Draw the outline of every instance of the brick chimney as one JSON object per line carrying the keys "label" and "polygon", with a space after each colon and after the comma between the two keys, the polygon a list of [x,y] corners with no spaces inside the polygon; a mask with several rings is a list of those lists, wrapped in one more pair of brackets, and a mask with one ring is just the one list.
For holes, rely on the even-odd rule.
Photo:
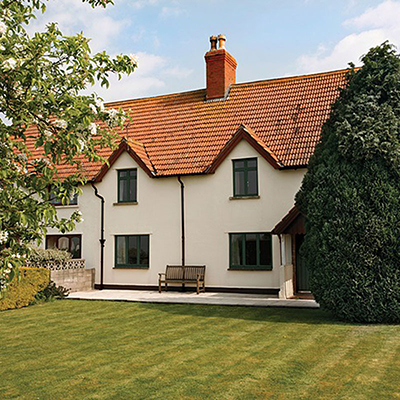
{"label": "brick chimney", "polygon": [[[217,99],[224,98],[228,93],[230,85],[235,84],[236,78],[236,68],[237,64],[235,59],[225,50],[225,43],[226,39],[225,35],[219,35],[218,39],[215,35],[210,37],[211,49],[205,54],[206,68],[206,100]],[[217,47],[217,40],[218,42],[218,50]]]}

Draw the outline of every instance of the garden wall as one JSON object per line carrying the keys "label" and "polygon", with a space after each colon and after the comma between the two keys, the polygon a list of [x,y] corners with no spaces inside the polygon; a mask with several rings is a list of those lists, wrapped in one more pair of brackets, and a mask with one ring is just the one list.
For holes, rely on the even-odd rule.
{"label": "garden wall", "polygon": [[39,266],[50,270],[50,279],[58,286],[62,286],[70,290],[70,292],[86,291],[94,289],[95,269],[85,269],[85,259],[70,259],[68,260],[56,260],[42,261],[35,263],[27,262],[28,265],[33,266]]}
{"label": "garden wall", "polygon": [[94,289],[95,269],[63,269],[61,270],[51,270],[50,279],[55,282],[57,286],[62,286],[70,290],[70,292],[86,291]]}

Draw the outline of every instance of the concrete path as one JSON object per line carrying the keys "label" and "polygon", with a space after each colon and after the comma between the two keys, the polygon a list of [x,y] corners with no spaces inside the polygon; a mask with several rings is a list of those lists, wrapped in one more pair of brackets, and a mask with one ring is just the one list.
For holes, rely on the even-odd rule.
{"label": "concrete path", "polygon": [[161,303],[188,304],[217,305],[242,306],[265,307],[313,308],[319,308],[319,305],[314,300],[298,299],[284,299],[272,298],[265,295],[249,294],[221,293],[206,292],[198,295],[192,292],[165,292],[159,293],[156,291],[130,290],[91,290],[93,291],[71,293],[68,297],[70,299],[95,300],[123,301]]}

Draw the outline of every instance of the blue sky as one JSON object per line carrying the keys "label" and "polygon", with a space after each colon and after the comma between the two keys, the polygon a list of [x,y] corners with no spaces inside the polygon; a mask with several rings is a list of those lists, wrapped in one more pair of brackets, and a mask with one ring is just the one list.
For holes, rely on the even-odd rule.
{"label": "blue sky", "polygon": [[63,32],[70,35],[82,31],[90,39],[94,51],[106,50],[109,54],[126,53],[139,55],[139,69],[131,76],[120,81],[112,80],[110,89],[106,91],[96,87],[95,91],[107,101],[165,94],[201,88],[205,87],[205,73],[204,54],[209,50],[209,39],[211,35],[225,34],[227,38],[226,49],[238,60],[237,82],[243,82],[345,68],[350,61],[359,64],[360,56],[366,53],[370,47],[381,43],[387,39],[396,45],[400,45],[400,0],[206,0],[114,0],[116,5],[94,10],[80,0],[49,0],[47,13],[39,18],[29,30],[41,30],[47,21],[57,21]]}

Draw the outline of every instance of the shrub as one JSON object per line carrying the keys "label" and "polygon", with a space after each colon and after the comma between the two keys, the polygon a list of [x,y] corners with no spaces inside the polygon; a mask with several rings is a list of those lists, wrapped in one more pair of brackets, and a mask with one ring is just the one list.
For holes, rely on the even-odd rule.
{"label": "shrub", "polygon": [[70,253],[64,250],[54,249],[46,249],[32,248],[28,260],[31,266],[35,266],[40,267],[43,263],[50,262],[62,262],[70,260],[72,256]]}
{"label": "shrub", "polygon": [[57,286],[54,281],[50,281],[48,285],[41,291],[36,294],[35,297],[34,303],[41,303],[58,299],[62,299],[67,297],[69,293],[69,289],[66,288],[62,286]]}
{"label": "shrub", "polygon": [[50,271],[44,268],[26,268],[22,267],[18,269],[20,278],[19,280],[16,275],[11,282],[7,290],[2,295],[4,296],[0,300],[0,310],[12,309],[25,307],[32,303],[36,294],[46,288],[49,282]]}
{"label": "shrub", "polygon": [[361,322],[400,322],[400,74],[400,59],[389,44],[385,43],[369,51],[362,59],[364,66],[359,70],[352,69],[348,76],[348,82],[335,104],[328,120],[323,128],[321,140],[309,164],[309,168],[296,199],[297,208],[306,216],[306,234],[302,252],[311,274],[310,281],[311,290],[320,305],[342,319]]}

